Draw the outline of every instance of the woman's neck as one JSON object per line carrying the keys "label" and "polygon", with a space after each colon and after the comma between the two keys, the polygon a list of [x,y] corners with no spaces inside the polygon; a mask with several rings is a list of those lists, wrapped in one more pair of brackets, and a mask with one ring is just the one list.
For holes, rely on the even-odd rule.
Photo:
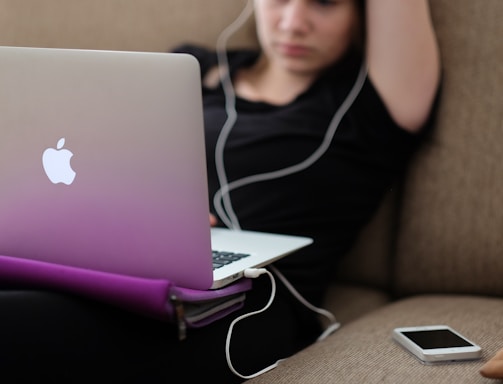
{"label": "woman's neck", "polygon": [[276,105],[284,105],[289,103],[309,88],[316,78],[314,74],[307,75],[298,73],[290,72],[267,60],[265,57],[261,56],[253,66],[239,70],[233,80],[235,92],[240,97],[251,101],[264,102]]}

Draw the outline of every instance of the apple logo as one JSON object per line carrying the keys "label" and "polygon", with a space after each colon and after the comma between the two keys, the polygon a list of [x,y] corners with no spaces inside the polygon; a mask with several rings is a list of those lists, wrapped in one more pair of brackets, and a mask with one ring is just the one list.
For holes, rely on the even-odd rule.
{"label": "apple logo", "polygon": [[71,167],[70,162],[73,153],[67,149],[62,149],[65,144],[65,138],[61,138],[57,144],[57,148],[49,148],[44,151],[42,159],[43,167],[48,178],[53,184],[62,183],[68,185],[72,184],[75,178],[76,174]]}

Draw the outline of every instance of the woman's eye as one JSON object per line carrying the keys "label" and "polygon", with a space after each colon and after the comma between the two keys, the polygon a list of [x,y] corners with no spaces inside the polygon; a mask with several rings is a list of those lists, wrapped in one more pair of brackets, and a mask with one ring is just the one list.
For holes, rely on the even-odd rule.
{"label": "woman's eye", "polygon": [[324,6],[326,6],[335,5],[341,1],[342,0],[315,0],[317,4]]}

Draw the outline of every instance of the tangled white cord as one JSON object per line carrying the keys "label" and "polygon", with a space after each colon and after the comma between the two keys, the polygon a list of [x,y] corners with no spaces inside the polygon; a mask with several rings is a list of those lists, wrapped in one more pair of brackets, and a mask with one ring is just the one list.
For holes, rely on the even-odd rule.
{"label": "tangled white cord", "polygon": [[[240,321],[251,316],[261,313],[268,309],[271,306],[275,296],[276,290],[276,285],[274,277],[271,273],[265,269],[259,269],[260,273],[258,274],[267,274],[271,281],[271,292],[270,297],[266,305],[262,309],[242,315],[233,320],[228,330],[226,341],[226,345],[225,349],[227,362],[230,369],[234,374],[244,379],[250,379],[258,376],[274,368],[283,360],[279,360],[275,363],[251,375],[243,375],[236,370],[233,365],[231,360],[230,353],[230,344],[233,330],[235,325]],[[245,275],[246,277],[246,270]]]}

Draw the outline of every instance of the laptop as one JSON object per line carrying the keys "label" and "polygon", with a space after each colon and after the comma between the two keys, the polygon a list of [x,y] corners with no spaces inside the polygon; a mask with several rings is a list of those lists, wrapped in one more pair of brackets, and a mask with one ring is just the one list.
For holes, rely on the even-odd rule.
{"label": "laptop", "polygon": [[[220,288],[242,277],[244,269],[264,266],[310,244],[312,238],[216,228],[210,228],[201,90],[199,66],[194,57],[185,54],[15,47],[0,47],[0,254],[140,277],[167,279],[182,287],[203,290]],[[213,264],[212,250],[235,252],[239,257],[229,256],[224,263]]]}

